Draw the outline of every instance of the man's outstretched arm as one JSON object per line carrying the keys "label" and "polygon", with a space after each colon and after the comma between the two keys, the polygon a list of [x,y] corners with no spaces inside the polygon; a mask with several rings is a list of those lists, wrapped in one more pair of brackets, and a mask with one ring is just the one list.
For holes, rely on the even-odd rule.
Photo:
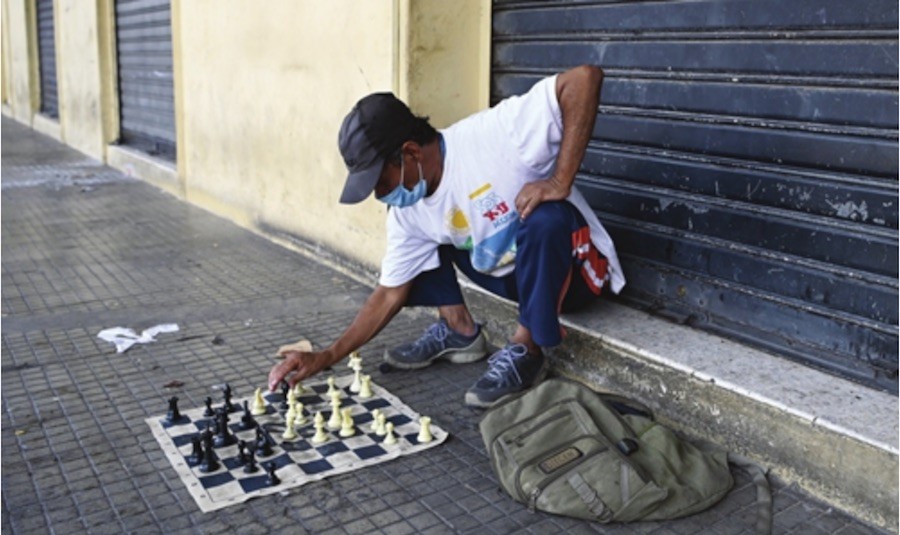
{"label": "man's outstretched arm", "polygon": [[286,378],[292,388],[297,382],[309,377],[338,362],[351,352],[359,348],[378,334],[398,312],[406,301],[412,282],[400,286],[390,288],[378,285],[364,304],[351,324],[331,346],[322,351],[314,352],[306,352],[287,350],[282,353],[284,360],[274,366],[269,373],[268,382],[269,389],[273,391],[277,389],[280,382]]}
{"label": "man's outstretched arm", "polygon": [[603,78],[603,70],[598,66],[583,65],[559,74],[556,81],[556,92],[562,116],[563,129],[559,153],[557,157],[554,174],[547,179],[527,184],[516,197],[516,208],[523,220],[542,202],[562,200],[569,196],[577,172],[583,159],[594,128]]}

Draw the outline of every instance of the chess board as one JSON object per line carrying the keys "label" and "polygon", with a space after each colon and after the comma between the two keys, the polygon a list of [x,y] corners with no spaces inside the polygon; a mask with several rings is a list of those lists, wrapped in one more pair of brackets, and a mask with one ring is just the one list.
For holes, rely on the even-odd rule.
{"label": "chess board", "polygon": [[[436,446],[446,440],[448,434],[436,424],[431,424],[432,442],[418,443],[419,415],[382,387],[372,383],[373,398],[361,399],[349,389],[353,376],[336,377],[335,385],[343,391],[342,409],[350,407],[357,434],[347,438],[339,436],[339,431],[327,429],[329,440],[316,445],[310,440],[315,432],[312,418],[318,410],[327,420],[332,411],[325,381],[304,383],[305,391],[296,398],[303,404],[308,422],[295,428],[299,437],[291,441],[282,439],[285,423],[282,393],[266,393],[267,414],[253,417],[275,442],[271,455],[256,458],[260,469],[254,473],[246,473],[238,458],[238,445],[223,446],[215,449],[221,465],[217,470],[205,474],[191,457],[192,437],[205,430],[214,417],[204,417],[205,407],[180,411],[183,419],[173,424],[167,423],[165,414],[145,419],[174,468],[202,511],[207,512],[242,502],[254,497],[277,493],[331,476],[359,469]],[[231,413],[228,426],[237,437],[253,444],[256,436],[255,429],[244,430],[241,425],[242,407],[245,398],[252,405],[251,396],[234,400],[236,411]],[[383,438],[372,431],[373,419],[371,412],[379,408],[393,425],[398,442],[392,445],[384,444]],[[269,486],[263,465],[274,461],[280,484]]]}

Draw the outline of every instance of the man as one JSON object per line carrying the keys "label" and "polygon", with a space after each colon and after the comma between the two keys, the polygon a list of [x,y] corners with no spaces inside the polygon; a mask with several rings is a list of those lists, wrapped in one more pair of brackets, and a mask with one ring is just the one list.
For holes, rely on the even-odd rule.
{"label": "man", "polygon": [[597,296],[608,281],[616,294],[625,282],[611,239],[573,183],[591,135],[597,111],[603,73],[599,67],[581,66],[538,82],[526,95],[511,98],[438,132],[389,93],[375,93],[360,100],[342,123],[338,143],[349,172],[340,202],[357,203],[372,195],[389,205],[387,227],[388,246],[379,283],[347,330],[325,351],[301,352],[288,346],[278,351],[284,358],[269,374],[269,387],[274,390],[285,377],[291,385],[334,364],[373,338],[403,306],[437,306],[440,319],[417,340],[385,352],[386,361],[403,369],[422,368],[441,358],[456,363],[473,362],[484,357],[488,346],[481,326],[475,323],[464,302],[453,265],[489,291],[519,303],[518,327],[505,346],[489,358],[487,371],[465,394],[466,405],[487,408],[505,395],[528,388],[542,380],[548,366],[541,347],[554,347],[563,341],[558,312],[583,305]]}

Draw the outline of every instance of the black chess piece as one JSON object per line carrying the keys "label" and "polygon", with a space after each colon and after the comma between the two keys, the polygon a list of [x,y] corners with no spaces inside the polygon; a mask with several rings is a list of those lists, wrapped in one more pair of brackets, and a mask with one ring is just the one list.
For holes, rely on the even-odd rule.
{"label": "black chess piece", "polygon": [[264,466],[267,472],[267,477],[266,481],[269,486],[275,486],[281,483],[281,480],[277,476],[275,472],[277,468],[276,462],[270,461],[265,464]]}
{"label": "black chess piece", "polygon": [[243,408],[244,412],[241,419],[241,428],[245,430],[253,429],[258,425],[255,419],[252,415],[249,409],[248,401],[244,400],[243,404]]}
{"label": "black chess piece", "polygon": [[213,434],[208,426],[207,432],[203,436],[203,458],[199,468],[201,472],[206,473],[216,471],[220,466],[217,455],[215,452],[213,442]]}
{"label": "black chess piece", "polygon": [[233,412],[237,410],[237,408],[232,402],[232,390],[229,384],[226,382],[223,392],[224,407],[227,412]]}
{"label": "black chess piece", "polygon": [[200,434],[196,434],[191,437],[192,451],[190,456],[188,460],[190,464],[198,464],[202,462],[203,458],[203,452],[201,444],[201,438]]}
{"label": "black chess piece", "polygon": [[207,396],[205,399],[205,404],[206,408],[203,414],[204,417],[210,417],[214,416],[214,412],[212,408],[212,403],[213,401],[211,397]]}
{"label": "black chess piece", "polygon": [[173,424],[188,420],[186,416],[181,415],[178,406],[178,397],[174,396],[168,400],[169,405],[167,414],[165,418],[166,423]]}
{"label": "black chess piece", "polygon": [[238,453],[236,458],[238,463],[241,465],[245,465],[247,462],[247,442],[244,440],[238,440]]}
{"label": "black chess piece", "polygon": [[290,387],[287,381],[282,381],[280,385],[281,389],[282,399],[279,406],[283,411],[289,409],[287,399],[288,401],[288,392],[290,391]]}
{"label": "black chess piece", "polygon": [[259,470],[258,468],[255,454],[253,450],[249,450],[246,457],[246,462],[243,471],[246,473],[253,473]]}
{"label": "black chess piece", "polygon": [[214,443],[215,447],[221,447],[231,445],[236,443],[237,439],[231,432],[228,426],[228,422],[229,418],[228,413],[224,408],[224,407],[216,411],[216,433],[214,439]]}
{"label": "black chess piece", "polygon": [[260,427],[256,427],[256,455],[260,457],[264,457],[272,455],[273,452],[271,443],[265,432]]}

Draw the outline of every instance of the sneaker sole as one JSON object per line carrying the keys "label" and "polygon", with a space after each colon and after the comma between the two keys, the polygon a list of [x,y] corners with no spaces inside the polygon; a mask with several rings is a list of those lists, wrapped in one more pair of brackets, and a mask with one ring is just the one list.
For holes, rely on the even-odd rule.
{"label": "sneaker sole", "polygon": [[444,359],[454,364],[461,364],[472,363],[482,359],[488,354],[488,347],[484,336],[482,333],[473,343],[466,347],[462,348],[449,348],[442,351],[430,359],[420,362],[404,362],[393,359],[388,350],[384,350],[384,361],[399,369],[410,370],[421,369],[429,366],[438,360]]}
{"label": "sneaker sole", "polygon": [[471,392],[466,392],[464,400],[466,406],[477,409],[488,409],[501,401],[508,396],[519,393],[534,387],[545,379],[549,372],[549,363],[546,357],[544,363],[536,378],[529,386],[518,391],[506,394],[493,401],[486,401],[482,400],[475,394]]}

